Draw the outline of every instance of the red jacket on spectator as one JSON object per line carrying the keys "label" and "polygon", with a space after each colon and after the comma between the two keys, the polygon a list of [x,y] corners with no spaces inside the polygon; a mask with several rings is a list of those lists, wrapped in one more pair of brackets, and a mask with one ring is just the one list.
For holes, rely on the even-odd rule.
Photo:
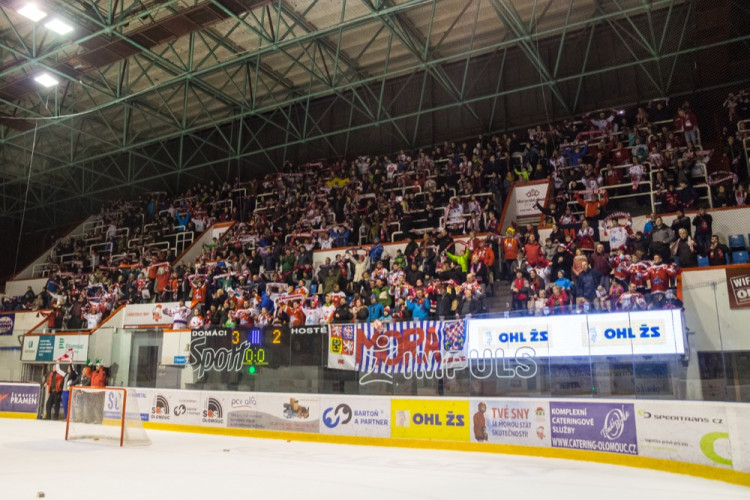
{"label": "red jacket on spectator", "polygon": [[297,326],[304,326],[306,321],[306,316],[303,311],[301,307],[294,308],[290,306],[291,307],[287,307],[286,312],[290,318],[290,326],[294,327]]}
{"label": "red jacket on spectator", "polygon": [[543,253],[541,245],[537,242],[532,243],[527,243],[524,247],[524,252],[527,260],[530,265],[534,266],[538,263],[543,260]]}
{"label": "red jacket on spectator", "polygon": [[639,261],[631,264],[628,268],[629,275],[629,279],[630,283],[634,283],[638,288],[645,288],[647,281],[649,277],[649,266],[647,262]]}
{"label": "red jacket on spectator", "polygon": [[494,251],[493,253],[492,249],[485,245],[475,251],[474,254],[479,256],[479,258],[489,269],[493,265],[495,258]]}
{"label": "red jacket on spectator", "polygon": [[502,244],[504,255],[505,261],[511,261],[516,260],[518,254],[518,250],[519,246],[518,241],[515,237],[502,237]]}
{"label": "red jacket on spectator", "polygon": [[49,375],[45,384],[47,388],[49,393],[56,392],[62,392],[62,386],[64,377],[55,371],[52,371]]}
{"label": "red jacket on spectator", "polygon": [[553,293],[548,297],[546,302],[546,306],[552,308],[560,308],[569,304],[569,299],[567,294],[565,290],[561,290],[560,295],[556,295]]}
{"label": "red jacket on spectator", "polygon": [[193,291],[193,303],[203,303],[205,299],[206,289],[206,283],[199,287],[195,286],[191,280],[190,284]]}
{"label": "red jacket on spectator", "polygon": [[600,252],[595,252],[590,256],[591,263],[593,268],[597,271],[603,276],[609,276],[611,272],[613,267],[608,254],[598,253]]}
{"label": "red jacket on spectator", "polygon": [[676,269],[670,265],[661,263],[663,264],[653,264],[648,271],[648,278],[650,282],[650,288],[651,292],[665,292],[669,287],[670,279],[676,277],[677,273]]}
{"label": "red jacket on spectator", "polygon": [[697,127],[697,117],[693,112],[689,111],[681,116],[678,115],[675,119],[674,125],[674,129],[680,131],[691,131]]}
{"label": "red jacket on spectator", "polygon": [[106,373],[104,367],[100,366],[99,365],[98,369],[91,372],[91,387],[106,387]]}

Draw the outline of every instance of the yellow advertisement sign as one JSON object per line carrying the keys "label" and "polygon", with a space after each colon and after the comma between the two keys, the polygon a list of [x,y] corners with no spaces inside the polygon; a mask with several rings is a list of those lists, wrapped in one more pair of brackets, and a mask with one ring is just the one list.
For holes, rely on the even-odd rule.
{"label": "yellow advertisement sign", "polygon": [[469,400],[439,400],[417,399],[393,399],[391,403],[391,436],[395,438],[404,438],[438,440],[455,441],[470,441]]}

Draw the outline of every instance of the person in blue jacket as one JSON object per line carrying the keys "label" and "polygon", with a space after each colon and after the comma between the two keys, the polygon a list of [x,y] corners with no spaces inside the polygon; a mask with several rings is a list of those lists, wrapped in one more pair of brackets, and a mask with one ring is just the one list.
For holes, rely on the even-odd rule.
{"label": "person in blue jacket", "polygon": [[580,161],[582,157],[586,155],[588,148],[588,143],[586,142],[582,150],[579,145],[574,148],[575,149],[565,148],[562,149],[563,154],[567,157],[572,167],[573,166],[578,166]]}
{"label": "person in blue jacket", "polygon": [[375,267],[376,263],[380,260],[384,251],[384,247],[381,242],[379,238],[375,238],[374,243],[370,250],[369,254],[371,270]]}
{"label": "person in blue jacket", "polygon": [[178,226],[183,226],[181,227],[183,228],[178,230],[180,231],[184,230],[187,226],[190,220],[190,211],[188,210],[181,215],[178,211],[175,215],[175,216]]}
{"label": "person in blue jacket", "polygon": [[588,261],[582,261],[583,270],[579,274],[576,280],[575,286],[577,295],[576,304],[579,305],[582,303],[592,303],[596,297],[596,290],[600,283],[601,275],[587,263]]}
{"label": "person in blue jacket", "polygon": [[382,304],[378,301],[378,297],[374,294],[370,298],[370,304],[368,305],[369,317],[369,321],[374,321],[380,319],[384,316],[384,308]]}
{"label": "person in blue jacket", "polygon": [[273,313],[274,309],[275,309],[273,300],[270,298],[268,294],[264,291],[262,294],[261,298],[260,309],[264,308],[271,313]]}
{"label": "person in blue jacket", "polygon": [[329,235],[332,239],[334,248],[343,247],[347,246],[349,243],[349,238],[351,233],[350,229],[340,224],[337,228],[333,228],[329,229]]}
{"label": "person in blue jacket", "polygon": [[413,321],[423,321],[428,319],[431,305],[430,300],[424,296],[424,292],[421,288],[417,288],[416,293],[416,298],[407,300],[407,308],[412,314]]}

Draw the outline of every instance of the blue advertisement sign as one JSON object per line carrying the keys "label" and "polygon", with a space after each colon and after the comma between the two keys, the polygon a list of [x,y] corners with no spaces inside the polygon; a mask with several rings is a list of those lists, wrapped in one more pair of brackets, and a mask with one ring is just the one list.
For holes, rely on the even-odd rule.
{"label": "blue advertisement sign", "polygon": [[6,412],[27,413],[36,414],[38,409],[40,390],[40,386],[36,384],[15,384],[9,383],[7,384],[0,384],[0,412]]}
{"label": "blue advertisement sign", "polygon": [[50,336],[40,336],[37,344],[36,361],[53,361],[55,335]]}
{"label": "blue advertisement sign", "polygon": [[13,331],[14,327],[15,314],[11,313],[9,314],[0,314],[0,335],[11,335]]}
{"label": "blue advertisement sign", "polygon": [[616,453],[632,455],[638,455],[638,450],[634,409],[634,404],[622,403],[598,403],[558,402],[551,401],[550,405],[551,435],[552,447]]}

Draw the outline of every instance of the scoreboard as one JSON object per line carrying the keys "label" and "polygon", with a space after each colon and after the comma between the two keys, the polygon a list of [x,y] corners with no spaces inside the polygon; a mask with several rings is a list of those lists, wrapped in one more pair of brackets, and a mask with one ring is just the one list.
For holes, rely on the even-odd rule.
{"label": "scoreboard", "polygon": [[263,367],[276,368],[283,366],[322,366],[323,343],[327,343],[328,325],[309,325],[291,328],[287,325],[268,325],[263,327],[241,328],[203,328],[190,330],[189,365],[198,372],[199,377],[211,372],[233,372],[246,371],[251,374],[257,373],[258,369]]}
{"label": "scoreboard", "polygon": [[266,326],[253,328],[207,328],[192,330],[190,344],[190,364],[198,371],[200,376],[208,372],[230,372],[246,369],[253,374],[255,367],[276,367],[289,365],[291,356],[290,331],[288,327]]}
{"label": "scoreboard", "polygon": [[290,364],[290,333],[288,328],[267,326],[258,328],[240,329],[233,329],[231,340],[232,346],[245,346],[243,364],[253,366],[286,366]]}

